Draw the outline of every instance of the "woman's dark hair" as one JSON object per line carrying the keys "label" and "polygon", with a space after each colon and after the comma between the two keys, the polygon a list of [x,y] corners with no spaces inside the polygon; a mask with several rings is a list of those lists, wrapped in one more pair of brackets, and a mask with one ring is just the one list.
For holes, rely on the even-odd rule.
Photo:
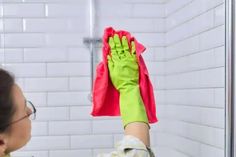
{"label": "woman's dark hair", "polygon": [[15,82],[14,77],[13,75],[12,75],[8,72],[7,71],[0,68],[0,133],[2,133],[6,131],[11,121],[14,114],[15,110],[12,100],[12,88]]}

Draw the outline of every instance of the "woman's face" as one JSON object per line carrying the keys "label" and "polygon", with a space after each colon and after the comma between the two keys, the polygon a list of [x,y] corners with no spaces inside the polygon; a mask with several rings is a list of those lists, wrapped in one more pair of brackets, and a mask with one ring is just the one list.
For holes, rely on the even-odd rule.
{"label": "woman's face", "polygon": [[[6,147],[5,153],[9,153],[18,149],[22,147],[30,140],[31,136],[31,121],[28,117],[10,125],[8,129],[5,133],[3,133],[2,137]],[[32,112],[26,105],[26,101],[22,91],[21,90],[19,86],[15,84],[12,89],[13,103],[15,106],[15,114],[13,115],[12,122],[16,121],[27,115]]]}

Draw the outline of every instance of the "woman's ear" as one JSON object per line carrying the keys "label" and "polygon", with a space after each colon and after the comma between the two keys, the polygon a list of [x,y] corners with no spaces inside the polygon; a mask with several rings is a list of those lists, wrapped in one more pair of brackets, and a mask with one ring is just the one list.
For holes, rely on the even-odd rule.
{"label": "woman's ear", "polygon": [[0,135],[0,157],[2,157],[7,154],[5,154],[7,148],[6,143],[6,142],[3,137],[4,136]]}

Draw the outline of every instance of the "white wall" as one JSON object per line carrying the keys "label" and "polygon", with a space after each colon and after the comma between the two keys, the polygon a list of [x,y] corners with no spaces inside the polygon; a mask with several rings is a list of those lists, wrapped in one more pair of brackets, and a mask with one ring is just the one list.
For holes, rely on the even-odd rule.
{"label": "white wall", "polygon": [[[224,99],[224,15],[223,0],[183,0],[179,1],[173,0],[166,1],[146,0],[124,0],[118,1],[96,0],[97,13],[96,18],[97,22],[95,30],[96,36],[101,37],[105,26],[112,26],[116,29],[124,29],[129,31],[142,43],[147,47],[144,57],[154,86],[156,99],[159,122],[153,125],[151,130],[152,146],[158,157],[165,157],[169,156],[182,157],[192,156],[197,157],[223,157]],[[112,150],[115,142],[121,139],[123,132],[120,118],[93,118],[89,115],[91,110],[91,104],[87,98],[90,88],[90,71],[89,52],[83,44],[82,38],[89,35],[88,0],[27,0],[2,0],[0,15],[0,61],[6,63],[6,68],[15,73],[19,83],[28,99],[33,101],[38,110],[37,119],[33,123],[33,136],[31,142],[21,151],[14,155],[34,155],[34,157],[60,157],[64,156],[77,157],[91,157],[100,152],[108,152]],[[99,48],[97,54],[102,53]]]}
{"label": "white wall", "polygon": [[158,104],[158,110],[160,110],[161,116],[160,120],[162,125],[162,132],[157,134],[157,151],[160,157],[172,156],[179,157],[224,157],[224,85],[225,79],[224,62],[225,58],[224,53],[224,0],[184,0],[179,3],[173,0],[166,5],[166,45],[164,70],[165,72],[165,98],[163,104]]}
{"label": "white wall", "polygon": [[[87,98],[90,91],[90,71],[89,52],[82,41],[83,37],[89,36],[89,9],[87,0],[72,0],[68,1],[58,0],[23,0],[5,0],[1,5],[0,31],[1,35],[0,61],[5,63],[5,68],[11,71],[16,75],[18,84],[22,87],[26,97],[34,103],[37,108],[37,118],[33,123],[33,136],[30,142],[26,147],[14,154],[15,156],[24,155],[32,155],[35,157],[62,157],[66,156],[75,157],[91,157],[100,152],[108,152],[113,150],[114,143],[122,138],[123,132],[120,118],[93,118],[90,116],[91,108],[91,104]],[[114,1],[96,0],[97,14],[96,18],[98,22],[95,29],[97,36],[101,37],[105,26],[112,26],[116,29],[124,29],[130,31],[148,48],[144,55],[156,93],[164,85],[160,82],[154,83],[163,77],[163,63],[165,36],[164,18],[165,12],[164,3],[161,1],[156,2],[151,0],[150,1],[140,0],[138,2],[126,0],[120,1]],[[157,124],[152,126],[152,145],[155,149],[156,142],[155,138],[157,130]],[[156,97],[161,100],[161,93]]]}

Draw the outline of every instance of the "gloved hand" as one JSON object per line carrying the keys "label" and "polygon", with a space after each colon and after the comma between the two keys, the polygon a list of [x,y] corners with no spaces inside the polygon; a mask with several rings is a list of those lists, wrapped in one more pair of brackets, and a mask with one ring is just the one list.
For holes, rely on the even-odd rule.
{"label": "gloved hand", "polygon": [[148,120],[143,101],[140,93],[139,82],[139,67],[137,61],[135,44],[132,40],[131,45],[131,51],[126,37],[127,36],[123,36],[121,42],[119,37],[116,33],[114,36],[109,38],[109,45],[111,49],[111,56],[109,55],[107,56],[108,62],[109,75],[113,85],[119,91],[120,95],[120,110],[123,124],[124,128],[128,124],[132,122],[143,122],[148,124]]}

